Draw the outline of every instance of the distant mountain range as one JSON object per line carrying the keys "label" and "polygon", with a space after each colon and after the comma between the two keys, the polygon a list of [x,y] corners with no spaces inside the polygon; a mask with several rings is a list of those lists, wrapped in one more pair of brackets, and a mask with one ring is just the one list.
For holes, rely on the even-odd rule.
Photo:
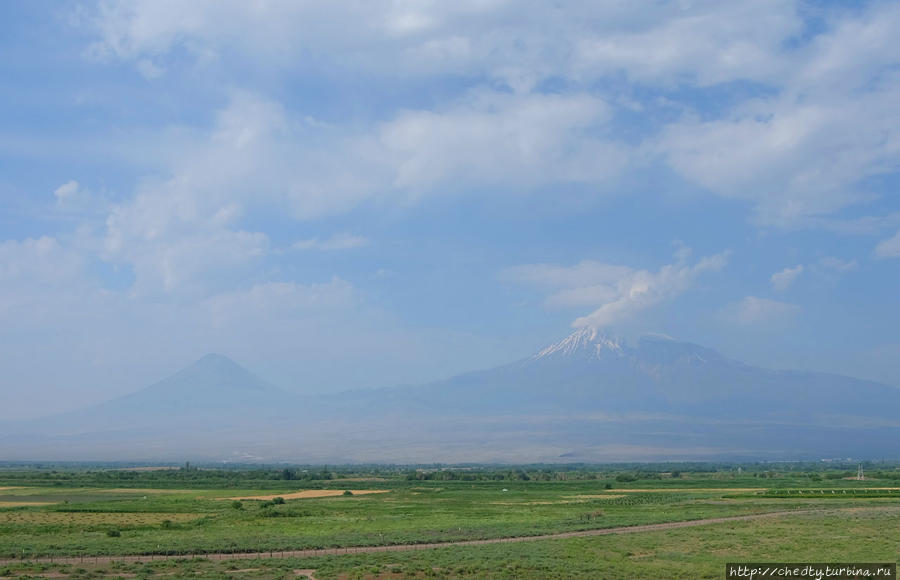
{"label": "distant mountain range", "polygon": [[424,385],[344,392],[332,395],[299,396],[270,385],[224,356],[208,355],[173,376],[133,394],[75,412],[0,426],[0,459],[79,460],[189,460],[331,462],[517,462],[733,459],[900,458],[900,388],[831,374],[767,370],[732,360],[710,349],[660,336],[646,336],[633,345],[587,327],[521,361]]}

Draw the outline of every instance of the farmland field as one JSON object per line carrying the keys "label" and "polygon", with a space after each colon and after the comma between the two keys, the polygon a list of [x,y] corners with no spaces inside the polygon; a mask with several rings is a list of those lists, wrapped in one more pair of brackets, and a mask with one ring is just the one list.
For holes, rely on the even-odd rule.
{"label": "farmland field", "polygon": [[[623,477],[614,471],[547,472],[488,472],[450,476],[420,471],[375,476],[354,472],[279,482],[277,469],[255,475],[154,470],[113,477],[109,471],[83,471],[51,476],[33,470],[0,472],[0,560],[0,576],[59,574],[67,576],[147,575],[164,571],[225,577],[282,577],[296,570],[316,570],[315,578],[432,576],[458,577],[592,577],[591,571],[606,570],[604,577],[720,577],[725,561],[746,560],[830,561],[835,560],[897,561],[900,540],[900,491],[894,479],[849,480],[806,473],[745,474],[728,471]],[[778,512],[780,515],[626,534],[548,539],[518,543],[454,546],[412,551],[318,555],[301,558],[274,558],[285,551],[400,546],[532,536]],[[104,559],[139,555],[170,560],[122,563]],[[228,554],[251,558],[230,564]]]}

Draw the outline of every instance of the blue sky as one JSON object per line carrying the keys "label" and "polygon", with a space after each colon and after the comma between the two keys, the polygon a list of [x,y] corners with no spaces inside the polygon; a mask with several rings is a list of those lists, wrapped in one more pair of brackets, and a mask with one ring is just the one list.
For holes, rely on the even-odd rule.
{"label": "blue sky", "polygon": [[616,2],[515,2],[502,0],[346,2],[137,0],[130,2],[8,2],[0,5],[0,349],[4,419],[68,409],[135,390],[212,351],[226,354],[288,389],[309,392],[421,382],[521,358],[585,323],[628,337],[655,331],[720,349],[726,355],[765,366],[838,372],[899,385],[900,145],[900,7],[896,3],[658,2],[651,6]]}

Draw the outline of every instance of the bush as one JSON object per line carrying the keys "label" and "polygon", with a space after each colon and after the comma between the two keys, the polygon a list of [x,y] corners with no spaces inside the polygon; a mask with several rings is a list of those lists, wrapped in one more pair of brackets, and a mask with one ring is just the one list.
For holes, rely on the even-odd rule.
{"label": "bush", "polygon": [[238,510],[242,510],[243,509],[243,505],[241,501],[237,500],[236,500],[232,502],[231,507],[234,509]]}
{"label": "bush", "polygon": [[351,496],[354,494],[349,490],[345,490],[342,495],[345,496]]}
{"label": "bush", "polygon": [[119,537],[121,536],[121,532],[119,530],[115,529],[109,529],[111,530],[107,530],[106,535],[109,537]]}
{"label": "bush", "polygon": [[283,497],[276,497],[271,501],[276,505],[280,505],[285,503],[285,501]]}

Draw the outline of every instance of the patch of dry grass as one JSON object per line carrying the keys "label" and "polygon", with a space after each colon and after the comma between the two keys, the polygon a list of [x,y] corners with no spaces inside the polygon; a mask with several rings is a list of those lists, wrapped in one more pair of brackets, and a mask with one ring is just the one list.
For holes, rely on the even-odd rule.
{"label": "patch of dry grass", "polygon": [[7,508],[21,507],[34,506],[44,506],[51,505],[62,502],[39,502],[17,501],[0,501],[0,509]]}
{"label": "patch of dry grass", "polygon": [[77,512],[14,511],[0,512],[0,524],[47,525],[69,525],[74,526],[106,524],[125,526],[132,525],[155,525],[167,520],[177,523],[190,522],[211,515],[202,513],[135,513],[131,512],[119,513]]}

